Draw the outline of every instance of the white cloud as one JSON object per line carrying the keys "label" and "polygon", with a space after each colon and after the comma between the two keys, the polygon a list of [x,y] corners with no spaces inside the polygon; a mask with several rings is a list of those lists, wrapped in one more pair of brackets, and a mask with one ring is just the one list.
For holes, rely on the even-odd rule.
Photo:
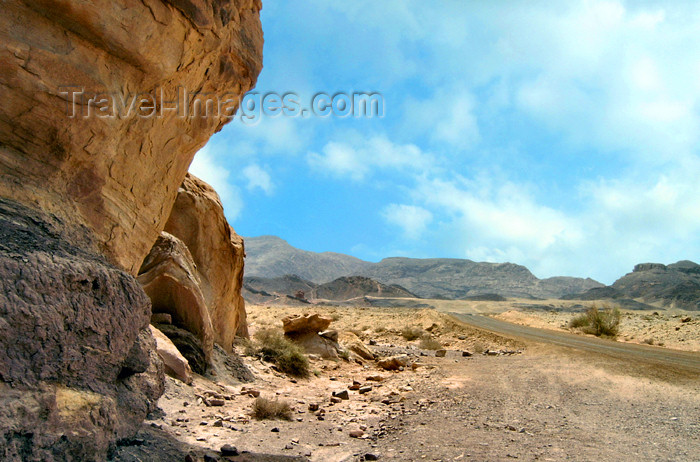
{"label": "white cloud", "polygon": [[423,233],[433,219],[432,214],[427,210],[421,207],[411,205],[399,204],[390,204],[383,210],[382,215],[386,221],[401,228],[405,236],[410,239],[418,239]]}
{"label": "white cloud", "polygon": [[189,172],[211,185],[216,191],[220,197],[223,205],[226,216],[231,221],[235,220],[239,215],[243,207],[243,202],[237,187],[232,184],[230,172],[211,152],[211,148],[207,145],[198,152],[189,168]]}
{"label": "white cloud", "polygon": [[395,144],[384,136],[375,136],[365,140],[361,135],[351,134],[343,137],[348,141],[340,142],[331,141],[324,146],[321,153],[312,152],[308,154],[307,161],[312,168],[340,177],[347,177],[360,182],[376,170],[385,169],[400,169],[406,171],[420,171],[430,167],[434,162],[431,156],[424,153],[416,146],[412,144]]}
{"label": "white cloud", "polygon": [[261,189],[265,194],[270,195],[274,192],[274,187],[270,175],[264,170],[256,164],[251,164],[244,168],[242,172],[247,182],[247,186],[248,190],[254,190],[257,188]]}

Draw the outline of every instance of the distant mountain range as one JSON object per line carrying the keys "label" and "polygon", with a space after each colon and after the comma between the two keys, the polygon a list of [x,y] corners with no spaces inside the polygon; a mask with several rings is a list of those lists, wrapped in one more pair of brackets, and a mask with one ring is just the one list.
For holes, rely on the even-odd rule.
{"label": "distant mountain range", "polygon": [[[297,249],[278,237],[272,236],[246,238],[246,254],[244,292],[247,299],[256,298],[260,301],[282,296],[300,303],[308,303],[308,299],[345,300],[367,297],[402,298],[406,297],[479,300],[498,300],[508,297],[539,299],[552,299],[611,300],[631,309],[652,309],[658,306],[700,311],[700,265],[688,260],[668,265],[649,263],[638,264],[632,271],[608,287],[590,278],[557,277],[538,279],[526,267],[511,263],[489,263],[460,259],[433,258],[419,259],[396,257],[373,263],[343,254],[330,252],[319,253]],[[303,292],[304,298],[294,297]]]}
{"label": "distant mountain range", "polygon": [[[487,294],[495,294],[505,297],[546,298],[558,298],[567,294],[583,292],[593,288],[604,287],[600,282],[589,279],[562,277],[539,279],[523,266],[510,263],[481,263],[463,259],[432,259],[388,258],[376,263],[367,262],[347,255],[328,252],[318,253],[297,249],[278,237],[270,236],[246,238],[246,257],[245,273],[249,282],[251,276],[273,279],[289,275],[296,275],[307,283],[324,284],[345,276],[364,276],[386,286],[396,286],[421,298],[459,299],[466,297],[477,297]],[[358,291],[358,281],[354,281],[352,290]],[[283,281],[270,282],[277,285]]]}

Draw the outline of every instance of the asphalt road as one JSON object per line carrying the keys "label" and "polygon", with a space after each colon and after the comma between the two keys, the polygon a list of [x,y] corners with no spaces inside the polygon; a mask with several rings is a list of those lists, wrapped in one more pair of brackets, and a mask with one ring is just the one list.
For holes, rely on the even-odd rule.
{"label": "asphalt road", "polygon": [[566,347],[582,351],[589,352],[627,361],[671,369],[688,374],[697,374],[698,381],[700,381],[700,353],[667,349],[659,347],[618,342],[611,340],[578,335],[569,333],[529,327],[498,320],[487,316],[468,314],[453,313],[448,314],[470,325],[509,337]]}

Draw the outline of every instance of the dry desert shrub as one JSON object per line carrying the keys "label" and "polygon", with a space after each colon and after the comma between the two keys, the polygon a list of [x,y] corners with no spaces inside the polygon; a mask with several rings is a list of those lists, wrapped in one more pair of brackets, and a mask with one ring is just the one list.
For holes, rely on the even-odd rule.
{"label": "dry desert shrub", "polygon": [[606,307],[602,310],[598,309],[597,305],[593,305],[585,312],[574,317],[569,323],[569,327],[581,329],[584,333],[591,334],[596,336],[614,338],[618,335],[621,318],[621,313],[618,307]]}
{"label": "dry desert shrub", "polygon": [[253,405],[253,411],[252,413],[253,417],[259,420],[292,420],[292,411],[290,406],[286,401],[272,400],[262,397],[257,397]]}
{"label": "dry desert shrub", "polygon": [[255,351],[258,356],[265,361],[274,363],[282,372],[294,377],[307,377],[309,374],[309,363],[301,347],[295,344],[284,336],[281,332],[273,329],[264,329],[254,334],[258,345]]}
{"label": "dry desert shrub", "polygon": [[423,333],[422,329],[415,327],[410,327],[406,326],[408,327],[403,328],[401,332],[401,336],[408,341],[412,341],[420,338]]}
{"label": "dry desert shrub", "polygon": [[429,335],[424,335],[421,339],[419,346],[421,349],[430,350],[438,350],[442,348],[442,344],[436,339]]}

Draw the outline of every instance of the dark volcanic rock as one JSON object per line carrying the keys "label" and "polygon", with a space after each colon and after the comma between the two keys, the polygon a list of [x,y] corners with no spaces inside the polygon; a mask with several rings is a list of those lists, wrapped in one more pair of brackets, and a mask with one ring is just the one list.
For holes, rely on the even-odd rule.
{"label": "dark volcanic rock", "polygon": [[126,437],[153,408],[156,400],[163,392],[162,365],[155,355],[153,340],[148,330],[150,303],[140,286],[132,276],[69,242],[80,242],[87,238],[75,232],[68,236],[61,221],[5,199],[0,199],[0,433],[0,459],[5,460],[94,460],[105,454],[114,438]]}

